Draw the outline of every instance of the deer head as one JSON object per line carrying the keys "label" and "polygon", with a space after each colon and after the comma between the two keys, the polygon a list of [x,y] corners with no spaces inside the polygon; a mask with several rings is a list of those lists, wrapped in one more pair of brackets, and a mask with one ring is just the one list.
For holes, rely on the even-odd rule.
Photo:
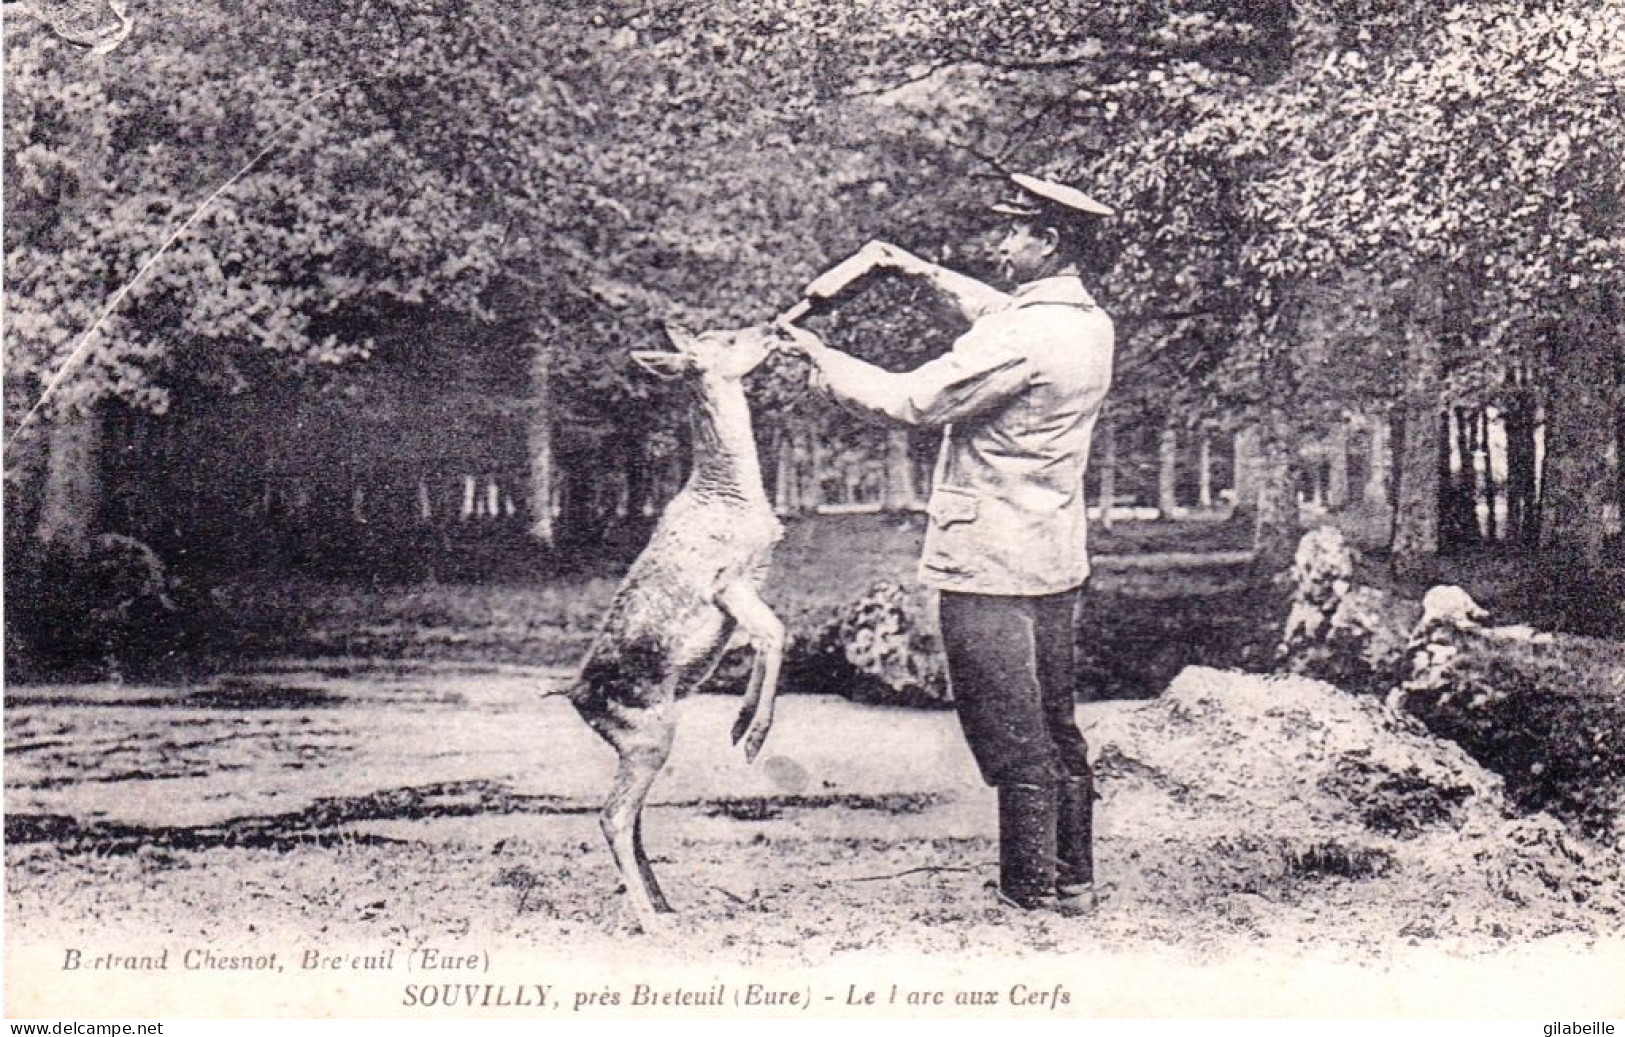
{"label": "deer head", "polygon": [[716,330],[693,334],[669,323],[665,329],[674,351],[634,350],[631,358],[648,372],[662,379],[675,379],[694,376],[708,376],[736,383],[759,366],[778,345],[780,338],[767,324],[732,330]]}

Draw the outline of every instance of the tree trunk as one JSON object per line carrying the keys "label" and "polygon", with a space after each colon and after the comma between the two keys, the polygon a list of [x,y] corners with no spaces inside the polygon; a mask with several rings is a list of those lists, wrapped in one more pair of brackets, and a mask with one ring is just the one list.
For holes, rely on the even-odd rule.
{"label": "tree trunk", "polygon": [[[34,533],[36,543],[76,558],[86,552],[100,519],[101,486],[102,415],[88,402],[55,410],[49,404],[38,411],[36,420],[47,421],[44,482]],[[111,153],[112,118],[107,100],[107,65],[100,59],[82,64],[73,89],[91,91],[96,101],[89,109],[99,115],[77,129],[68,148],[77,171],[73,191],[60,200],[58,221],[71,227],[94,219],[104,207],[102,199],[110,187],[105,179]],[[71,396],[72,386],[83,374],[83,365],[63,376],[61,389]],[[42,388],[47,375],[41,370]]]}
{"label": "tree trunk", "polygon": [[1395,571],[1414,570],[1424,559],[1437,554],[1439,548],[1438,473],[1437,457],[1439,449],[1438,424],[1434,413],[1421,401],[1414,401],[1400,416],[1395,426],[1396,465],[1393,527],[1391,541],[1391,554]]}
{"label": "tree trunk", "polygon": [[1439,551],[1440,451],[1448,447],[1440,438],[1440,410],[1437,396],[1440,378],[1439,303],[1438,293],[1424,291],[1417,301],[1418,320],[1405,329],[1406,348],[1401,405],[1397,424],[1393,531],[1390,546],[1392,564],[1396,572],[1414,571],[1423,561]]}
{"label": "tree trunk", "polygon": [[594,462],[586,456],[570,456],[558,474],[562,483],[558,517],[554,530],[555,542],[574,544],[583,542],[590,533],[595,534],[599,525],[594,516]]}
{"label": "tree trunk", "polygon": [[1327,504],[1332,509],[1343,509],[1349,504],[1349,430],[1347,422],[1340,418],[1334,425],[1328,439],[1328,459]]}
{"label": "tree trunk", "polygon": [[1453,408],[1443,406],[1437,415],[1438,431],[1437,480],[1439,528],[1439,546],[1441,551],[1450,551],[1463,545],[1466,540],[1461,514],[1460,485],[1455,462],[1456,444],[1456,424],[1453,418]]}
{"label": "tree trunk", "polygon": [[530,373],[530,418],[527,438],[530,479],[529,503],[531,515],[530,534],[549,548],[554,546],[556,535],[553,506],[555,491],[555,464],[553,434],[553,404],[551,390],[551,376],[552,346],[546,337],[539,337],[533,349]]}
{"label": "tree trunk", "polygon": [[1269,415],[1259,428],[1257,474],[1258,493],[1254,525],[1254,545],[1257,565],[1264,571],[1274,572],[1286,568],[1296,549],[1299,530],[1297,493],[1298,473],[1297,435],[1286,415],[1278,412]]}
{"label": "tree trunk", "polygon": [[1499,541],[1499,520],[1497,514],[1497,500],[1493,453],[1490,447],[1492,425],[1488,408],[1479,408],[1478,419],[1480,424],[1479,437],[1483,474],[1483,497],[1486,508],[1486,518],[1485,539],[1492,545]]}
{"label": "tree trunk", "polygon": [[1601,563],[1605,536],[1604,509],[1612,494],[1614,474],[1608,470],[1608,445],[1614,433],[1616,403],[1609,378],[1599,375],[1615,370],[1617,344],[1612,333],[1613,321],[1591,320],[1564,338],[1563,352],[1555,366],[1551,408],[1548,422],[1540,530],[1542,547],[1595,569]]}
{"label": "tree trunk", "polygon": [[827,451],[820,429],[809,426],[799,428],[797,436],[800,477],[800,497],[802,509],[807,512],[813,512],[826,502],[823,480]]}
{"label": "tree trunk", "polygon": [[[1620,406],[1617,411],[1615,426],[1615,492],[1616,508],[1622,524],[1625,524],[1625,406]],[[1625,350],[1621,350],[1622,360],[1617,384],[1625,391]],[[1625,529],[1620,535],[1625,538]]]}
{"label": "tree trunk", "polygon": [[1113,511],[1116,497],[1117,441],[1114,422],[1108,417],[1102,417],[1099,424],[1100,447],[1099,508],[1102,527],[1110,531],[1113,525]]}
{"label": "tree trunk", "polygon": [[1367,477],[1363,492],[1365,503],[1385,508],[1389,505],[1390,483],[1392,464],[1389,420],[1385,414],[1371,417]]}
{"label": "tree trunk", "polygon": [[1164,428],[1161,433],[1159,444],[1158,506],[1162,518],[1173,518],[1178,514],[1177,491],[1178,432],[1172,428]]}
{"label": "tree trunk", "polygon": [[1255,512],[1258,506],[1259,482],[1258,460],[1260,435],[1258,428],[1249,425],[1236,433],[1233,445],[1233,468],[1232,483],[1235,509],[1250,514]]}
{"label": "tree trunk", "polygon": [[892,510],[908,510],[918,507],[918,491],[916,486],[908,430],[901,428],[887,429],[886,437],[885,506]]}
{"label": "tree trunk", "polygon": [[1525,547],[1536,542],[1536,419],[1534,406],[1526,388],[1520,387],[1504,409],[1503,420],[1507,442],[1507,467],[1506,484],[1507,506],[1507,539]]}
{"label": "tree trunk", "polygon": [[1440,501],[1441,529],[1441,547],[1457,548],[1471,545],[1480,539],[1476,510],[1477,494],[1475,465],[1476,441],[1476,419],[1469,420],[1469,411],[1461,406],[1446,410],[1441,416]]}
{"label": "tree trunk", "polygon": [[1212,508],[1212,470],[1211,437],[1205,430],[1200,436],[1198,450],[1198,506],[1204,510]]}
{"label": "tree trunk", "polygon": [[[40,514],[50,446],[47,426],[36,424],[31,426],[6,445],[4,456],[4,516],[4,540],[6,552],[25,551],[36,539],[35,532]],[[6,435],[13,436],[15,419],[26,407],[26,402],[13,408],[8,400]],[[9,396],[15,388],[11,383],[4,386]]]}
{"label": "tree trunk", "polygon": [[41,545],[62,550],[73,556],[85,554],[98,523],[101,500],[100,456],[101,432],[98,414],[77,412],[57,415],[46,430],[47,446],[45,475],[42,498],[34,536]]}
{"label": "tree trunk", "polygon": [[799,476],[796,455],[794,426],[790,424],[781,424],[775,428],[774,452],[776,457],[774,484],[774,498],[775,510],[782,515],[795,514],[801,510]]}

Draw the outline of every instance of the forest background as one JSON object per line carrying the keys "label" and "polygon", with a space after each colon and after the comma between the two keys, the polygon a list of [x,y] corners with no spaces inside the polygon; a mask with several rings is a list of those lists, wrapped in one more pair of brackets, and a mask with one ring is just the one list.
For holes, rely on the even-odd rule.
{"label": "forest background", "polygon": [[[113,51],[88,57],[45,22],[15,15],[6,22],[5,259],[7,657],[14,677],[268,649],[402,650],[413,624],[589,627],[607,587],[685,475],[687,416],[628,362],[628,350],[659,344],[664,321],[714,328],[770,318],[820,271],[876,236],[981,275],[988,205],[1011,170],[1077,183],[1114,206],[1108,261],[1085,278],[1119,326],[1116,381],[1091,470],[1099,553],[1242,550],[1255,586],[1283,567],[1306,522],[1340,521],[1365,548],[1373,580],[1467,583],[1516,618],[1607,637],[1620,635],[1621,443],[1625,6],[1615,0],[1475,3],[1158,1],[1092,6],[1040,0],[509,5],[467,0],[242,5],[188,1],[132,11],[133,33]],[[860,594],[853,553],[887,556],[876,573],[905,574],[934,446],[930,435],[880,430],[804,394],[795,364],[774,364],[751,386],[771,496],[796,527],[783,580],[819,608]],[[813,323],[837,342],[895,369],[942,351],[957,331],[906,282],[871,284]],[[103,309],[214,191],[229,183],[102,320]],[[1140,615],[1154,630],[1181,626],[1163,601]]]}

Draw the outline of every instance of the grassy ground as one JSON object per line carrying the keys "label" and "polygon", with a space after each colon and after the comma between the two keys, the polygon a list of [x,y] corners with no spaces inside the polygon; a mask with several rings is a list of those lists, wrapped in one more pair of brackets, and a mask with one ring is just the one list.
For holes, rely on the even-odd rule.
{"label": "grassy ground", "polygon": [[[279,573],[193,579],[173,596],[183,605],[180,613],[152,613],[105,650],[94,648],[69,666],[17,649],[8,624],[8,678],[14,680],[90,679],[99,674],[177,679],[229,669],[242,659],[330,656],[567,666],[582,657],[619,579],[615,561],[577,553],[572,564],[548,575],[529,554],[507,567],[485,564],[485,575],[404,580],[362,575],[326,579]],[[1080,627],[1081,693],[1092,698],[1154,695],[1186,664],[1261,670],[1273,668],[1275,643],[1286,609],[1283,589],[1243,561],[1250,533],[1244,521],[1190,520],[1096,524],[1091,533],[1095,570]],[[1506,550],[1487,550],[1438,559],[1401,581],[1388,572],[1379,519],[1356,513],[1337,518],[1365,553],[1358,579],[1369,585],[1392,587],[1415,601],[1434,583],[1460,583],[1488,608],[1497,620],[1617,638],[1625,634],[1625,573],[1614,571],[1577,586],[1571,573],[1542,559]],[[833,617],[879,581],[912,585],[924,521],[917,515],[854,514],[796,518],[789,522],[766,595],[799,642],[812,645]],[[118,624],[97,620],[84,632],[93,639]],[[786,691],[806,690],[792,671]]]}
{"label": "grassy ground", "polygon": [[[339,656],[566,666],[581,657],[617,584],[617,573],[585,567],[544,580],[532,574],[511,579],[397,582],[277,576],[237,577],[210,587],[203,640],[228,665],[237,658]],[[1156,694],[1183,665],[1198,664],[1261,670],[1272,667],[1275,640],[1286,611],[1282,590],[1235,560],[1251,535],[1243,523],[1192,520],[1169,522],[1122,522],[1090,532],[1096,564],[1080,632],[1085,693],[1105,698]],[[920,515],[853,514],[794,518],[777,553],[767,596],[796,637],[809,637],[879,580],[912,585],[922,532]],[[1389,574],[1379,548],[1369,547],[1360,570],[1362,583],[1391,587],[1416,600],[1431,583],[1460,582],[1501,620],[1618,636],[1618,599],[1606,586],[1579,590],[1559,584],[1540,560],[1498,550],[1445,558],[1401,582]],[[1381,541],[1374,523],[1356,515],[1345,520],[1354,541],[1370,545]],[[1191,564],[1190,556],[1206,554],[1208,564]]]}
{"label": "grassy ground", "polygon": [[[574,662],[585,648],[618,581],[614,573],[579,573],[544,582],[529,579],[512,581],[380,583],[288,577],[236,578],[216,586],[212,600],[221,626],[245,652],[259,656],[327,654],[500,661],[547,665]],[[920,516],[857,514],[793,519],[777,552],[767,597],[793,631],[813,626],[881,580],[912,584],[922,533]],[[1213,522],[1183,523],[1118,523],[1114,530],[1093,533],[1094,551],[1104,557],[1093,585],[1104,595],[1169,598],[1235,585],[1233,571],[1129,569],[1121,560],[1153,553],[1234,550],[1246,537],[1235,525]]]}

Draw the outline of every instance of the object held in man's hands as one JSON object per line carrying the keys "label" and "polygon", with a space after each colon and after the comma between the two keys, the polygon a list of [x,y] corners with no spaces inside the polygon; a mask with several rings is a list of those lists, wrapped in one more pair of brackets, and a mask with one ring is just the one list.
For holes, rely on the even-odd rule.
{"label": "object held in man's hands", "polygon": [[776,329],[783,331],[813,311],[815,303],[809,299],[801,299],[776,317],[772,323]]}
{"label": "object held in man's hands", "polygon": [[823,273],[807,286],[803,294],[813,301],[824,301],[835,297],[854,283],[876,270],[883,269],[904,270],[913,256],[896,246],[877,240],[868,243],[850,257]]}

